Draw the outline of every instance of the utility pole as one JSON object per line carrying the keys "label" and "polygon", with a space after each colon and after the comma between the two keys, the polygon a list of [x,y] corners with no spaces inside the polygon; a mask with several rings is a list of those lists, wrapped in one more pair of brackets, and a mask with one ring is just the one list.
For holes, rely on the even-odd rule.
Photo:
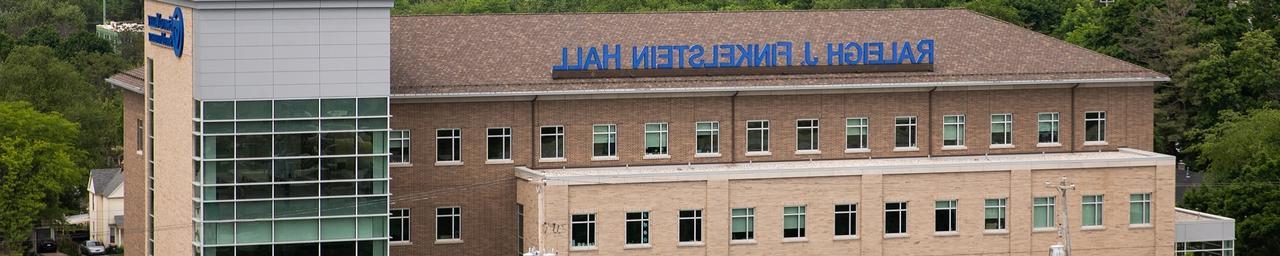
{"label": "utility pole", "polygon": [[1076,184],[1068,182],[1067,178],[1063,176],[1058,184],[1054,184],[1048,181],[1044,181],[1045,187],[1056,189],[1060,192],[1060,200],[1055,200],[1055,204],[1060,205],[1061,211],[1061,219],[1062,221],[1058,231],[1059,235],[1063,238],[1066,256],[1071,256],[1071,241],[1069,231],[1070,226],[1069,225],[1068,210],[1066,201],[1067,199],[1067,190],[1076,190]]}

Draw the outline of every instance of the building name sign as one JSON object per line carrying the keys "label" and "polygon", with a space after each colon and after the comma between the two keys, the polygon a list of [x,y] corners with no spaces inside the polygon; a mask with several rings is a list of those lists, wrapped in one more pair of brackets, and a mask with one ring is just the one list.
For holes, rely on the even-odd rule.
{"label": "building name sign", "polygon": [[148,34],[148,42],[173,49],[175,56],[181,58],[184,41],[184,19],[180,7],[175,7],[173,13],[166,18],[159,13],[147,17],[147,24],[154,32]]}
{"label": "building name sign", "polygon": [[931,39],[915,40],[854,42],[856,41],[820,43],[782,41],[769,43],[664,45],[639,45],[626,48],[619,44],[579,47],[564,47],[559,50],[559,64],[552,66],[552,79],[697,76],[732,75],[768,75],[930,71],[935,58],[935,42]]}

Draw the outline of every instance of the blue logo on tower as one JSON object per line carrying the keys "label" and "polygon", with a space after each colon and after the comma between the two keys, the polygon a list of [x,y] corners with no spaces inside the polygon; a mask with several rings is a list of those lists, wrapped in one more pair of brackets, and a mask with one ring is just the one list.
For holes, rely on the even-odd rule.
{"label": "blue logo on tower", "polygon": [[181,57],[184,40],[184,19],[180,7],[175,7],[173,14],[166,18],[157,12],[154,16],[147,16],[147,22],[149,27],[157,32],[148,34],[148,41],[158,45],[167,47],[173,49],[175,56]]}

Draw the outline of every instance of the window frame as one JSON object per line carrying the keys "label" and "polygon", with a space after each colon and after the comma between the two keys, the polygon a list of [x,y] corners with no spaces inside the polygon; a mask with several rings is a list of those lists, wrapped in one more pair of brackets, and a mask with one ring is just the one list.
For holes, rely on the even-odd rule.
{"label": "window frame", "polygon": [[[399,235],[401,239],[395,241],[395,236],[389,235],[389,242],[394,243],[412,243],[411,234],[411,212],[412,212],[410,208],[394,208],[389,210],[388,225],[388,233],[391,234],[390,227],[392,222],[399,221],[401,228],[401,234]],[[400,214],[396,214],[397,211],[401,212]]]}
{"label": "window frame", "polygon": [[[718,155],[719,153],[720,126],[718,121],[703,121],[695,123],[695,155],[704,155],[702,156]],[[702,149],[702,136],[709,136],[708,141],[711,143],[709,151],[703,152]],[[707,130],[700,127],[705,124],[711,126]]]}
{"label": "window frame", "polygon": [[[596,124],[592,126],[592,158],[604,158],[617,157],[617,124]],[[597,152],[597,145],[602,143],[605,144],[606,152],[600,153],[602,152]],[[601,142],[597,141],[597,136],[605,136],[605,141]],[[599,131],[598,128],[604,128],[604,131]]]}
{"label": "window frame", "polygon": [[[665,122],[656,122],[652,123],[645,123],[645,135],[644,154],[647,156],[669,156],[670,152],[669,137],[669,124]],[[658,143],[657,152],[650,152],[649,149],[650,141],[649,134],[654,134],[658,136]],[[656,125],[659,130],[650,131],[650,125]]]}
{"label": "window frame", "polygon": [[[965,148],[965,135],[966,117],[962,114],[957,115],[943,115],[942,144],[944,148]],[[954,133],[955,138],[948,138],[947,134],[948,128],[954,126],[956,130],[955,135]]]}
{"label": "window frame", "polygon": [[[1084,114],[1084,137],[1086,144],[1093,143],[1106,144],[1106,119],[1107,121],[1106,111],[1086,111]],[[1096,138],[1090,138],[1090,123],[1093,123],[1096,122],[1097,130]],[[1093,118],[1088,117],[1092,114],[1097,115]]]}
{"label": "window frame", "polygon": [[[703,234],[703,218],[702,209],[691,209],[678,211],[677,234],[678,243],[698,243],[703,241],[702,232]],[[690,221],[693,226],[693,232],[691,240],[686,240],[683,233],[685,221]],[[686,217],[684,213],[689,212],[693,216]]]}
{"label": "window frame", "polygon": [[[802,239],[806,237],[806,214],[807,210],[805,205],[797,205],[793,206],[784,206],[782,215],[783,219],[782,224],[783,222],[783,239]],[[789,234],[789,229],[785,227],[789,217],[795,220],[797,226],[794,230],[795,234]],[[792,209],[797,211],[790,213],[787,212]]]}
{"label": "window frame", "polygon": [[[1061,121],[1059,112],[1041,112],[1037,114],[1037,143],[1042,144],[1055,144],[1060,143],[1060,123]],[[1040,130],[1048,124],[1049,131],[1044,131]],[[1048,134],[1048,138],[1043,134],[1047,132]]]}
{"label": "window frame", "polygon": [[[437,207],[436,210],[435,239],[437,242],[462,240],[461,234],[462,224],[462,219],[461,206],[447,206],[443,207]],[[449,228],[451,233],[450,233],[452,237],[448,238],[441,238],[441,229],[440,225],[441,219],[447,219],[451,225]],[[444,215],[440,214],[441,209],[452,209],[452,212]]]}
{"label": "window frame", "polygon": [[[1013,117],[1012,113],[998,113],[996,114],[991,114],[990,117],[991,124],[990,128],[991,132],[990,134],[991,138],[990,143],[992,147],[1013,147]],[[1003,126],[1003,131],[997,131],[997,125]],[[997,117],[1003,117],[1003,121],[996,121]],[[1004,141],[996,141],[999,139]]]}
{"label": "window frame", "polygon": [[[436,163],[440,164],[461,163],[462,161],[462,150],[461,145],[462,135],[461,128],[438,128],[436,131]],[[453,155],[454,159],[445,160],[441,160],[442,155],[440,150],[441,148],[440,143],[443,141],[449,141],[451,150],[454,150]],[[453,131],[453,135],[441,136],[441,131]]]}
{"label": "window frame", "polygon": [[[1056,196],[1048,196],[1046,197],[1033,197],[1032,222],[1033,229],[1043,229],[1056,228]],[[1042,217],[1036,213],[1036,208],[1044,208],[1045,212]],[[1046,226],[1039,226],[1038,222],[1036,222],[1042,218],[1044,218]]]}
{"label": "window frame", "polygon": [[[894,146],[896,151],[903,151],[918,150],[918,116],[896,116],[894,124]],[[900,133],[899,135],[900,129],[906,129],[905,137],[907,140],[904,146],[900,140],[899,142]]]}
{"label": "window frame", "polygon": [[[1007,198],[988,198],[984,200],[984,231],[1008,231],[1008,208],[1008,202]],[[996,216],[994,217],[990,216],[990,215],[994,209]],[[989,222],[994,221],[995,226],[993,228]]]}
{"label": "window frame", "polygon": [[[627,212],[624,214],[625,218],[624,239],[624,244],[629,246],[642,245],[648,245],[651,243],[650,238],[651,219],[649,211],[640,211],[638,212]],[[640,242],[632,243],[632,222],[639,222],[639,237]],[[632,214],[638,214],[638,218],[632,218]]]}
{"label": "window frame", "polygon": [[[835,205],[834,214],[834,220],[839,220],[842,218],[846,218],[848,226],[843,227],[839,226],[837,221],[833,221],[833,225],[835,225],[834,232],[834,236],[839,237],[855,237],[858,235],[857,222],[857,203],[850,203],[846,204],[839,204]],[[841,206],[847,207],[847,210],[840,210]],[[841,234],[842,228],[848,234]],[[840,216],[845,215],[847,216]]]}
{"label": "window frame", "polygon": [[[388,132],[388,158],[389,164],[403,164],[407,165],[412,163],[411,158],[411,131],[406,129],[407,130],[392,130]],[[389,145],[391,141],[399,141],[401,146],[398,148],[394,148]],[[395,153],[396,151],[400,151],[399,153],[401,157],[398,160],[392,157],[391,158],[391,153]],[[397,133],[401,136],[398,139],[390,135],[393,133]]]}
{"label": "window frame", "polygon": [[[1082,206],[1081,227],[1095,227],[1100,228],[1104,226],[1105,221],[1103,213],[1105,213],[1104,208],[1105,197],[1101,194],[1093,194],[1089,195],[1083,195],[1081,203]],[[1085,218],[1084,212],[1093,211],[1095,217],[1092,221]],[[1090,198],[1097,198],[1094,200],[1090,200]]]}
{"label": "window frame", "polygon": [[[869,149],[868,141],[869,139],[869,118],[865,117],[854,117],[845,119],[845,148],[846,152],[863,150],[864,151]],[[858,136],[859,143],[858,147],[850,147],[850,137],[854,136]],[[859,130],[861,134],[859,135],[853,135],[849,132],[853,130]],[[860,121],[860,124],[851,124],[851,121],[856,121],[854,120]]]}
{"label": "window frame", "polygon": [[[512,141],[512,127],[488,127],[486,130],[486,161],[508,161],[512,160],[512,153],[511,149]],[[503,157],[495,158],[489,154],[493,147],[493,143],[495,139],[498,140],[501,145],[501,150]],[[499,131],[499,134],[493,134],[494,130]]]}
{"label": "window frame", "polygon": [[[565,126],[561,125],[545,125],[539,127],[539,138],[538,142],[539,152],[539,160],[544,162],[548,161],[563,160],[565,159]],[[546,154],[545,145],[545,140],[549,138],[553,140],[554,147],[552,150],[553,155],[549,157]],[[551,133],[547,133],[547,129],[553,129]]]}
{"label": "window frame", "polygon": [[[755,239],[754,232],[754,220],[755,216],[754,211],[755,207],[745,207],[741,208],[731,208],[730,213],[731,213],[730,230],[730,241],[749,241]],[[734,223],[741,218],[746,224],[746,230],[742,231],[734,231]],[[743,238],[735,238],[736,233],[740,232],[745,234]],[[744,210],[745,214],[740,215],[735,212],[739,210]]]}
{"label": "window frame", "polygon": [[[770,151],[770,120],[748,120],[746,123],[746,141],[744,145],[746,148],[746,153],[768,154]],[[758,132],[758,138],[754,138],[760,140],[760,148],[757,150],[753,150],[751,145],[753,131]],[[760,124],[760,127],[753,128],[752,123]]]}
{"label": "window frame", "polygon": [[[591,249],[597,247],[596,234],[596,213],[581,213],[579,214],[571,214],[570,219],[570,232],[569,237],[571,249]],[[586,234],[585,234],[587,241],[581,245],[577,245],[574,237],[578,231],[577,226],[580,224],[584,226]],[[580,221],[575,219],[579,216],[583,216],[587,219]]]}
{"label": "window frame", "polygon": [[[888,236],[897,235],[904,235],[908,234],[907,225],[908,202],[903,201],[901,202],[886,202],[884,210],[885,214],[885,225],[884,234]],[[896,228],[897,232],[890,232],[890,227],[895,224],[888,221],[890,213],[898,216],[898,220],[896,224]],[[890,209],[890,205],[899,205],[893,209]]]}
{"label": "window frame", "polygon": [[[945,234],[951,232],[957,232],[957,212],[958,200],[952,199],[948,200],[935,200],[935,234]],[[941,222],[945,219],[945,223]]]}
{"label": "window frame", "polygon": [[[1138,193],[1130,194],[1129,206],[1130,216],[1129,224],[1132,226],[1151,225],[1151,215],[1152,193]],[[1135,207],[1140,208],[1140,216],[1135,216]],[[1135,217],[1139,219],[1135,223]]]}
{"label": "window frame", "polygon": [[[815,151],[820,151],[820,120],[816,118],[809,118],[807,119],[797,119],[795,125],[795,132],[796,146],[795,150],[798,152]],[[806,131],[811,132],[810,139],[809,137],[810,148],[801,148],[802,141],[801,140],[801,131]],[[808,122],[808,125],[802,126],[802,122]]]}

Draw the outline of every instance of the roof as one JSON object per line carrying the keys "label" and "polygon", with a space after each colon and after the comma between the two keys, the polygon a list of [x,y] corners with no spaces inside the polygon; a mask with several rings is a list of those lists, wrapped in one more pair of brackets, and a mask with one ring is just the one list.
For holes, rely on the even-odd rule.
{"label": "roof", "polygon": [[530,169],[526,167],[516,167],[516,176],[529,180],[541,180],[553,184],[579,185],[660,182],[698,181],[714,179],[752,179],[845,176],[861,175],[865,173],[898,174],[997,171],[1006,171],[1012,169],[1043,169],[1124,167],[1153,166],[1159,164],[1173,164],[1174,156],[1133,149],[1122,148],[1117,151],[969,156],[884,158],[866,159],[764,162],[746,163],[669,165],[610,167]]}
{"label": "roof", "polygon": [[1235,219],[1182,208],[1175,208],[1175,242],[1181,242],[1216,241],[1228,241],[1235,240]]}
{"label": "roof", "polygon": [[145,66],[115,74],[106,79],[107,82],[112,85],[135,93],[142,94],[145,82]]}
{"label": "roof", "polygon": [[124,182],[124,176],[122,173],[120,168],[111,168],[109,169],[94,169],[90,171],[91,177],[91,182],[93,186],[93,192],[105,196],[107,196]]}
{"label": "roof", "polygon": [[[743,90],[841,89],[867,87],[1015,84],[1034,84],[1141,81],[1168,81],[1168,76],[1005,22],[964,9],[878,9],[871,10],[710,12],[527,14],[413,16],[395,16],[391,22],[391,93],[399,97],[458,97],[524,95],[581,94],[596,92],[629,93],[699,90],[726,91]],[[932,71],[914,72],[789,75],[672,77],[577,79],[551,79],[552,66],[560,64],[561,48],[609,44],[628,46],[668,44],[766,43],[780,41],[804,42],[887,41],[929,38],[936,40],[936,60]]]}

